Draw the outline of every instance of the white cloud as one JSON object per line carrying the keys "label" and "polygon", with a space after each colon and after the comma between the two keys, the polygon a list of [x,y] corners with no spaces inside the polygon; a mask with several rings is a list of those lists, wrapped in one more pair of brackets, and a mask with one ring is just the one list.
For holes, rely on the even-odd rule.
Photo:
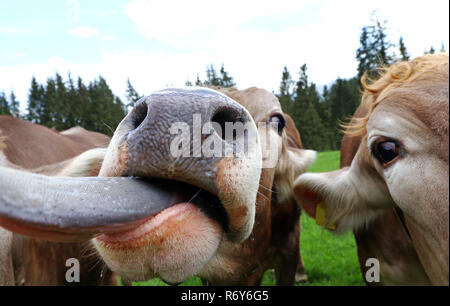
{"label": "white cloud", "polygon": [[203,43],[205,39],[231,32],[236,32],[241,25],[257,17],[285,15],[293,14],[314,1],[310,0],[279,0],[275,2],[271,0],[229,0],[223,5],[218,6],[214,1],[206,0],[178,1],[153,0],[149,1],[141,0],[135,0],[126,6],[125,11],[128,16],[138,27],[140,33],[146,37],[172,43],[181,46],[191,46],[197,43]]}
{"label": "white cloud", "polygon": [[[277,90],[283,65],[287,66],[295,76],[301,64],[307,63],[310,77],[317,84],[327,84],[338,77],[353,77],[356,73],[355,51],[358,47],[361,28],[371,23],[370,12],[377,10],[380,18],[388,18],[394,44],[398,42],[401,33],[412,56],[422,55],[424,49],[432,46],[439,47],[443,40],[448,47],[448,2],[440,0],[429,0],[425,6],[422,1],[401,1],[381,0],[368,2],[356,0],[340,1],[328,0],[314,1],[251,1],[231,0],[222,6],[218,6],[211,1],[205,0],[190,1],[134,0],[126,7],[125,12],[135,24],[139,32],[146,38],[167,43],[180,50],[180,54],[188,55],[188,53],[201,54],[196,70],[202,72],[209,62],[219,65],[223,62],[241,87],[256,85],[272,90]],[[242,25],[251,24],[254,19],[262,17],[269,20],[275,16],[281,16],[288,20],[293,20],[292,25],[274,31],[267,27],[256,27],[243,31]],[[312,22],[302,22],[301,13],[310,12],[312,4],[321,8]],[[187,74],[183,62],[178,68],[180,75]]]}
{"label": "white cloud", "polygon": [[68,34],[74,36],[83,38],[87,38],[96,37],[100,34],[98,29],[87,26],[80,26],[82,27],[77,27],[69,29]]}

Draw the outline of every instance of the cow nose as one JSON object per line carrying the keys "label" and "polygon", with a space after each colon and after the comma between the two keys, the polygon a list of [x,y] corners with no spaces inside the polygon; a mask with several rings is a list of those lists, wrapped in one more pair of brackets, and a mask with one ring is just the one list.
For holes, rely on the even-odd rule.
{"label": "cow nose", "polygon": [[[227,154],[246,153],[255,146],[249,143],[251,138],[246,127],[250,124],[251,133],[256,131],[256,127],[249,113],[237,102],[216,91],[200,88],[194,89],[168,89],[156,92],[138,101],[132,110],[118,128],[126,134],[127,156],[127,172],[122,175],[130,175],[156,177],[192,182],[196,182],[198,186],[212,192],[216,191],[213,180],[216,176],[216,170],[215,166]],[[220,151],[214,151],[213,155],[204,154],[205,150],[216,146],[220,147]],[[182,147],[183,154],[174,154],[174,148]],[[180,136],[185,137],[180,143]]]}
{"label": "cow nose", "polygon": [[[201,89],[194,91],[183,91],[179,89],[174,89],[169,94],[166,91],[158,92],[148,97],[144,97],[137,101],[130,114],[131,128],[130,132],[136,133],[140,130],[144,131],[154,127],[155,131],[159,130],[164,134],[164,130],[161,126],[173,125],[179,123],[185,123],[190,127],[193,134],[197,132],[191,129],[202,129],[203,125],[208,122],[213,123],[212,127],[217,135],[223,140],[230,142],[236,140],[239,130],[235,128],[237,123],[242,123],[244,126],[250,119],[242,106],[228,98],[218,94],[213,99],[209,90]],[[202,124],[195,126],[199,121],[195,122],[196,117]],[[173,100],[178,95],[178,103]],[[173,99],[167,99],[170,95]]]}

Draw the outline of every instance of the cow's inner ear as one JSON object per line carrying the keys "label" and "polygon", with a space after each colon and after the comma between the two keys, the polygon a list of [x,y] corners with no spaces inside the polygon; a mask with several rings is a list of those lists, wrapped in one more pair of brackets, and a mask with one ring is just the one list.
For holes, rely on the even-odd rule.
{"label": "cow's inner ear", "polygon": [[301,185],[296,185],[293,190],[294,190],[295,197],[299,200],[302,206],[302,207],[310,217],[315,218],[316,216],[316,210],[318,205],[321,201],[320,197],[319,197],[318,193],[308,188]]}

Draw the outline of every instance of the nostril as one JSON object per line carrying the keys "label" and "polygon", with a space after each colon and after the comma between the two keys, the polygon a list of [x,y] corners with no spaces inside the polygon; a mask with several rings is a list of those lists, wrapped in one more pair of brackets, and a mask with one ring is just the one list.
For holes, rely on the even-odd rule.
{"label": "nostril", "polygon": [[[235,123],[237,122],[241,122],[242,120],[240,112],[237,111],[233,109],[227,109],[222,109],[217,112],[216,113],[212,118],[211,121],[214,122],[218,123],[221,129],[219,131],[216,129],[217,135],[218,133],[221,137],[221,138],[225,140],[226,136],[226,128],[233,128]],[[233,141],[236,137],[236,132],[234,128],[233,131]],[[228,125],[226,124],[228,121]]]}
{"label": "nostril", "polygon": [[137,129],[145,119],[147,115],[148,111],[148,106],[146,102],[145,101],[141,101],[136,104],[133,110],[133,123],[134,129]]}

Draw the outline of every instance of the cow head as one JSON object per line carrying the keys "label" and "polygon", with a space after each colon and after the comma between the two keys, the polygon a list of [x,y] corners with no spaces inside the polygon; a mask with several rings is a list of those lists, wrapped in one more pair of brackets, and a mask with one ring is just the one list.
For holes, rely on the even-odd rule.
{"label": "cow head", "polygon": [[348,135],[363,136],[360,146],[350,166],[337,171],[318,174],[303,174],[295,182],[294,192],[309,215],[316,217],[318,205],[325,210],[325,226],[336,228],[337,233],[349,229],[356,229],[371,221],[384,208],[396,206],[403,212],[406,227],[410,234],[414,245],[429,277],[436,284],[448,284],[449,264],[448,260],[449,234],[448,136],[449,93],[448,54],[421,57],[409,62],[401,62],[390,67],[379,80],[369,85],[365,84],[365,92],[363,96],[363,106],[369,110],[366,117],[352,120],[346,131]]}
{"label": "cow head", "polygon": [[[89,232],[70,221],[70,234],[62,237],[60,223],[57,236],[49,235],[53,240],[73,239],[77,232],[87,235],[95,231],[102,234],[93,239],[93,243],[99,254],[110,268],[128,280],[144,280],[154,277],[160,277],[168,282],[177,283],[195,274],[206,275],[223,264],[224,245],[238,245],[248,238],[254,227],[255,213],[270,209],[270,197],[260,195],[270,195],[272,188],[278,188],[280,200],[291,196],[293,180],[315,160],[315,153],[288,144],[299,141],[298,133],[290,120],[285,117],[275,96],[261,89],[252,88],[244,91],[224,90],[225,94],[210,89],[195,88],[191,89],[166,89],[141,99],[119,125],[110,143],[98,177],[80,184],[70,180],[58,181],[58,188],[72,189],[66,199],[69,203],[77,190],[84,196],[83,203],[69,209],[73,212],[84,209],[97,217],[95,222],[89,220]],[[164,196],[151,199],[159,209],[136,213],[136,207],[129,204],[146,194],[150,197],[155,195],[144,186],[170,193],[171,201]],[[132,217],[126,227],[113,225],[115,209],[124,216],[127,209]],[[33,219],[33,227],[26,232],[7,221],[8,211],[2,224],[13,230],[21,230],[27,234],[42,229],[35,226],[42,219]],[[11,180],[7,182],[11,197],[18,193]],[[141,184],[129,179],[124,182],[124,177],[138,177]],[[78,221],[88,219],[86,212]],[[108,208],[108,213],[102,214],[103,206]],[[42,192],[40,187],[31,187],[34,193],[38,189]],[[139,217],[140,221],[136,223],[130,221]],[[270,227],[269,223],[256,225]],[[84,202],[96,201],[89,206]],[[109,223],[105,231],[105,218]],[[94,225],[101,219],[102,225]],[[229,132],[230,125],[235,128]],[[212,152],[212,148],[221,150]],[[55,216],[48,216],[49,221]]]}

